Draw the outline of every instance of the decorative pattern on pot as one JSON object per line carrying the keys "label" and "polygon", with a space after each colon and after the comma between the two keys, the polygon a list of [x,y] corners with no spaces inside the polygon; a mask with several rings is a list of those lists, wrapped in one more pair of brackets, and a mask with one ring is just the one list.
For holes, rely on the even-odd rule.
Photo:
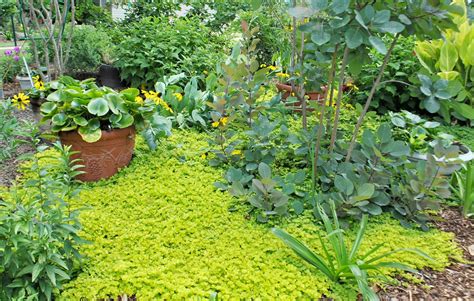
{"label": "decorative pattern on pot", "polygon": [[81,159],[80,164],[85,166],[82,170],[86,173],[78,176],[78,179],[84,181],[95,181],[108,178],[112,176],[122,168],[128,165],[131,160],[135,143],[135,128],[132,126],[124,129],[115,129],[108,131],[102,131],[101,139],[96,142],[90,143],[84,141],[77,131],[63,132],[60,133],[61,142],[66,145],[71,145],[72,150],[79,152],[71,157],[74,159]]}

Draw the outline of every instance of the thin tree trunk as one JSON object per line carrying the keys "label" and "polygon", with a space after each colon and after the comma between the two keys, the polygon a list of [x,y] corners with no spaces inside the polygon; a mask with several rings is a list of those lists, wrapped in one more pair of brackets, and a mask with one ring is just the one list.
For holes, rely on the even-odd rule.
{"label": "thin tree trunk", "polygon": [[303,66],[304,56],[304,46],[305,42],[304,40],[305,36],[304,32],[301,32],[301,44],[300,49],[299,62],[301,65],[301,74],[298,97],[301,103],[302,109],[302,123],[303,129],[307,129],[307,107],[305,94],[304,81],[304,70]]}
{"label": "thin tree trunk", "polygon": [[[313,166],[314,177],[316,178],[317,174],[317,164],[319,157],[320,147],[322,138],[324,118],[325,116],[326,100],[329,92],[329,88],[333,86],[335,71],[337,63],[336,59],[337,55],[338,45],[337,45],[333,54],[331,66],[330,71],[328,77],[328,81],[326,90],[324,93],[323,101],[321,107],[321,111],[319,117],[319,124],[315,149],[314,159]],[[332,87],[331,89],[331,95],[332,93]]]}
{"label": "thin tree trunk", "polygon": [[397,42],[399,36],[400,35],[396,34],[385,56],[382,64],[379,70],[379,73],[372,87],[364,107],[362,112],[358,119],[357,123],[354,130],[350,144],[348,150],[345,161],[348,162],[350,161],[355,144],[360,128],[368,110],[370,106],[372,100],[378,87],[383,76],[384,71],[387,65],[393,49]]}
{"label": "thin tree trunk", "polygon": [[344,51],[343,58],[340,71],[339,78],[338,92],[338,96],[336,104],[336,111],[334,119],[333,127],[332,132],[329,149],[329,152],[332,153],[334,149],[335,143],[337,136],[337,130],[339,121],[340,109],[341,102],[342,98],[342,88],[344,84],[345,76],[345,71],[348,59],[350,49],[346,46]]}
{"label": "thin tree trunk", "polygon": [[[331,108],[333,103],[334,89],[334,82],[337,66],[337,53],[339,48],[339,44],[337,44],[335,48],[335,52],[334,52],[332,60],[332,64],[334,65],[334,68],[332,68],[332,72],[330,76],[331,77],[331,81],[327,84],[327,89],[329,89],[329,94],[328,107]],[[330,110],[328,115],[327,113],[326,132],[327,133],[331,132],[331,127],[332,115]]]}

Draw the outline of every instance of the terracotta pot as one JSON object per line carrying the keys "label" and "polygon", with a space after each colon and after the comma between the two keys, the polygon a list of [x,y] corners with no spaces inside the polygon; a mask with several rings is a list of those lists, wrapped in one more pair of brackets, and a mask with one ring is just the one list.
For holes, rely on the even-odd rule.
{"label": "terracotta pot", "polygon": [[[276,83],[276,86],[279,92],[282,92],[282,99],[285,100],[288,98],[293,91],[291,85],[279,83]],[[306,92],[305,95],[308,96],[310,101],[315,101],[321,103],[324,97],[324,94],[326,87],[321,87],[322,93],[313,91],[309,92]],[[296,101],[296,102],[289,104],[286,105],[296,111],[300,112],[302,109],[302,105],[301,101]],[[314,109],[309,107],[308,106],[307,111],[313,111]]]}
{"label": "terracotta pot", "polygon": [[99,141],[92,143],[85,142],[77,131],[60,132],[60,140],[63,145],[71,145],[72,150],[80,152],[72,156],[72,159],[81,159],[80,164],[86,166],[81,170],[86,172],[76,178],[82,181],[95,181],[108,178],[114,175],[120,169],[128,165],[131,160],[135,143],[135,128],[132,126],[124,129],[114,129],[110,131],[102,131],[102,135]]}

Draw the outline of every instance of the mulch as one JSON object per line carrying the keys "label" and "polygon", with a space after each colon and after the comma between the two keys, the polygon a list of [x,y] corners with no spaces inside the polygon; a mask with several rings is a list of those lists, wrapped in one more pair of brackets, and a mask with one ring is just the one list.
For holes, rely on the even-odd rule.
{"label": "mulch", "polygon": [[441,220],[435,222],[435,226],[439,229],[446,232],[451,232],[455,234],[455,240],[462,249],[464,253],[464,257],[468,263],[453,263],[443,271],[435,271],[428,269],[420,271],[419,278],[420,276],[425,283],[418,285],[409,284],[405,287],[401,286],[390,286],[379,292],[380,299],[389,301],[416,300],[474,300],[474,265],[472,264],[474,260],[474,250],[469,251],[469,247],[473,248],[474,244],[474,222],[463,217],[458,208],[454,208],[446,207],[440,212]]}

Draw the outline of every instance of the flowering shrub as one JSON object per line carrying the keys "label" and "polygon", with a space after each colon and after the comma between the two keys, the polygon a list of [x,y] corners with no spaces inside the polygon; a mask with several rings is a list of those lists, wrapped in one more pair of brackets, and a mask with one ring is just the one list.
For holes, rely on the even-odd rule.
{"label": "flowering shrub", "polygon": [[24,67],[23,62],[20,58],[23,54],[20,47],[17,46],[12,50],[9,49],[4,51],[5,55],[0,57],[0,76],[1,80],[6,81],[12,81],[16,75],[21,73]]}

